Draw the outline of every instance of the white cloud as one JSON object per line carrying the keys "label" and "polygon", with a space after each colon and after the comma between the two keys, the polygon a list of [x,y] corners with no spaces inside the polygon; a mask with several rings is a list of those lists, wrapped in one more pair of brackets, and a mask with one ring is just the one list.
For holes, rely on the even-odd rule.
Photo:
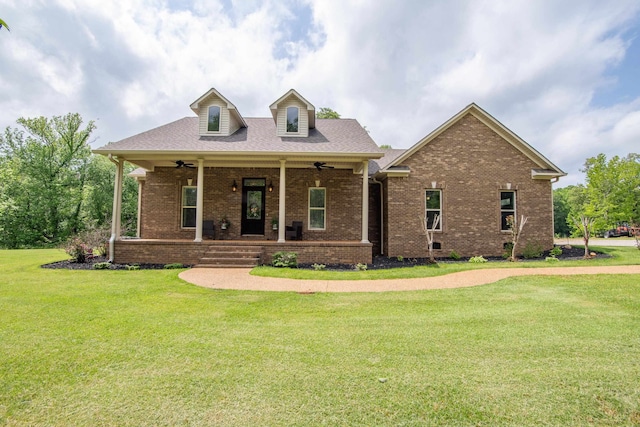
{"label": "white cloud", "polygon": [[[87,120],[98,119],[98,144],[116,140],[190,114],[189,103],[213,86],[229,97],[245,116],[268,116],[268,105],[292,86],[318,107],[327,106],[367,126],[376,142],[407,148],[468,104],[474,101],[569,173],[575,173],[586,157],[602,152],[622,155],[637,150],[640,103],[637,94],[613,105],[593,105],[594,93],[615,83],[615,67],[622,63],[629,45],[628,27],[638,25],[640,5],[637,1],[602,2],[598,0],[483,2],[472,1],[440,2],[382,0],[374,3],[354,0],[178,1],[144,0],[123,2],[100,0],[62,0],[49,4],[34,1],[6,2],[5,18],[11,17],[12,33],[0,33],[0,49],[4,56],[0,68],[0,126],[13,125],[18,116],[51,115],[79,110]],[[313,23],[295,15],[311,8]],[[567,184],[580,179],[579,174],[562,180]]]}

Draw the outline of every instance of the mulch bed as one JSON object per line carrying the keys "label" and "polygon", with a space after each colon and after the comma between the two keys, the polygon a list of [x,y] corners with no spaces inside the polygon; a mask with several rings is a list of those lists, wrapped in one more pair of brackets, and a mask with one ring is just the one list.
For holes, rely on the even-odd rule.
{"label": "mulch bed", "polygon": [[[367,270],[418,266],[431,264],[428,258],[404,258],[400,259],[391,257],[381,256],[375,256],[372,263],[367,266]],[[106,256],[95,256],[87,259],[86,263],[78,263],[70,260],[60,261],[43,265],[42,268],[55,269],[88,270],[94,270],[94,264],[107,262]],[[563,253],[556,258],[563,260],[569,260],[582,259],[584,254],[584,248],[566,247],[562,247]],[[326,270],[353,270],[355,265],[349,264],[326,264]],[[437,263],[451,263],[468,262],[470,258],[462,258],[459,260],[453,260],[450,258],[436,258]],[[164,269],[164,264],[138,264],[140,269],[150,270],[151,269]],[[109,270],[126,270],[130,267],[126,264],[111,264]],[[529,259],[520,258],[519,261],[523,262],[544,260],[549,255],[546,251],[541,258]],[[509,262],[501,257],[484,257],[490,262]],[[313,264],[299,264],[297,268],[309,269],[313,269]],[[598,253],[598,257],[608,257],[609,255]],[[191,267],[191,265],[184,265],[184,267]]]}
{"label": "mulch bed", "polygon": [[[94,264],[108,262],[107,256],[94,256],[87,258],[87,262],[81,263],[69,260],[61,261],[43,265],[42,264],[41,268],[54,269],[88,270],[94,270]],[[144,263],[140,264],[137,264],[141,270],[164,269],[165,264],[159,264]],[[109,270],[127,270],[130,266],[127,264],[114,264],[116,263],[110,265]],[[185,267],[190,267],[189,265],[185,265]]]}
{"label": "mulch bed", "polygon": [[[428,258],[403,258],[399,259],[394,257],[378,256],[374,256],[372,264],[367,265],[367,270],[384,269],[428,265],[432,264]],[[584,248],[579,248],[561,246],[563,253],[556,257],[560,260],[576,260],[583,259],[584,253]],[[353,270],[355,265],[349,264],[326,264],[326,270]],[[456,260],[446,257],[436,257],[436,263],[462,263],[469,262],[469,257],[463,258]],[[543,261],[546,257],[550,256],[548,251],[538,258],[527,259],[520,257],[517,262]],[[495,263],[504,262],[510,262],[502,257],[485,257],[486,261]],[[313,269],[313,264],[299,264],[297,268]],[[609,255],[601,253],[597,253],[597,257],[609,257]]]}

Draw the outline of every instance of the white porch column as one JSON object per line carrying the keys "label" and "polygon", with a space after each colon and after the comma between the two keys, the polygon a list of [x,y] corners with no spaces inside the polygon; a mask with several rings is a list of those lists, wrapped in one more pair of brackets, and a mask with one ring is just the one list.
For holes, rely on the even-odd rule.
{"label": "white porch column", "polygon": [[197,189],[196,212],[196,221],[195,242],[202,242],[203,214],[203,200],[204,174],[203,159],[198,159]]}
{"label": "white porch column", "polygon": [[368,225],[369,227],[368,216],[369,195],[368,178],[368,160],[363,160],[363,171],[362,194],[362,238],[361,243],[370,243],[368,237]]}
{"label": "white porch column", "polygon": [[279,193],[279,213],[278,219],[279,223],[278,232],[278,243],[285,243],[285,225],[286,205],[285,201],[286,195],[286,168],[285,166],[286,160],[280,160],[280,170]]}
{"label": "white porch column", "polygon": [[111,236],[109,242],[109,261],[113,262],[115,254],[115,241],[120,240],[121,226],[121,216],[122,194],[123,168],[124,160],[118,158],[114,160],[111,156],[110,159],[116,166],[116,170],[114,184],[114,191],[112,215]]}
{"label": "white porch column", "polygon": [[136,237],[140,239],[141,231],[141,217],[142,197],[143,181],[138,179],[138,195],[137,212],[137,216]]}

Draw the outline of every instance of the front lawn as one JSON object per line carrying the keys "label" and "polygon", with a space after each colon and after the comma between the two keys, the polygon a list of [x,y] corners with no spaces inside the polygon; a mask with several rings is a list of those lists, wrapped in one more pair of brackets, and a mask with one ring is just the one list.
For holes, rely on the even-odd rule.
{"label": "front lawn", "polygon": [[394,293],[312,294],[224,291],[199,288],[178,279],[179,270],[133,271],[73,271],[40,269],[39,265],[65,257],[55,250],[0,251],[0,425],[22,426],[41,425],[61,426],[294,425],[394,426],[453,425],[529,426],[548,425],[640,425],[640,275],[620,275],[513,278],[474,288]]}

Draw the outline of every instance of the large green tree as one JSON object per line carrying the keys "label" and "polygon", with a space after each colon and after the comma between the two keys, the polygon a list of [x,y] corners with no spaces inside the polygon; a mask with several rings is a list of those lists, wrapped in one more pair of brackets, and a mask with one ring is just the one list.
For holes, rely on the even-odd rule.
{"label": "large green tree", "polygon": [[601,233],[608,229],[615,227],[618,222],[627,222],[631,224],[640,224],[640,155],[632,153],[624,157],[615,156],[608,160],[604,154],[586,159],[583,170],[586,175],[586,183],[554,190],[554,219],[555,223],[554,232],[563,236],[568,232],[574,234],[581,234],[575,224],[575,219],[581,217],[593,219],[592,225],[594,232]]}
{"label": "large green tree", "polygon": [[618,222],[640,223],[640,155],[631,153],[625,157],[615,156],[608,160],[603,153],[587,159],[583,170],[586,176],[584,214],[595,219],[594,226],[595,230],[601,231],[614,227]]}
{"label": "large green tree", "polygon": [[[81,115],[71,113],[64,116],[56,116],[49,119],[44,117],[29,119],[21,118],[16,121],[22,128],[7,128],[0,138],[0,247],[16,248],[58,244],[74,234],[87,228],[108,227],[111,219],[115,166],[104,157],[92,155],[88,140],[96,125],[90,120],[84,127]],[[137,186],[133,179],[125,175],[123,186],[123,225],[130,231],[135,228],[137,200]],[[127,166],[126,172],[131,171],[131,166]]]}
{"label": "large green tree", "polygon": [[88,139],[95,126],[91,121],[82,129],[82,119],[78,113],[50,118],[41,117],[30,119],[21,118],[16,121],[23,129],[6,129],[4,134],[0,139],[0,152],[7,167],[5,172],[9,175],[3,184],[3,192],[7,200],[0,220],[3,234],[3,245],[12,247],[43,243],[55,243],[65,239],[72,233],[78,231],[81,217],[84,185],[87,179],[88,162],[91,155]]}

